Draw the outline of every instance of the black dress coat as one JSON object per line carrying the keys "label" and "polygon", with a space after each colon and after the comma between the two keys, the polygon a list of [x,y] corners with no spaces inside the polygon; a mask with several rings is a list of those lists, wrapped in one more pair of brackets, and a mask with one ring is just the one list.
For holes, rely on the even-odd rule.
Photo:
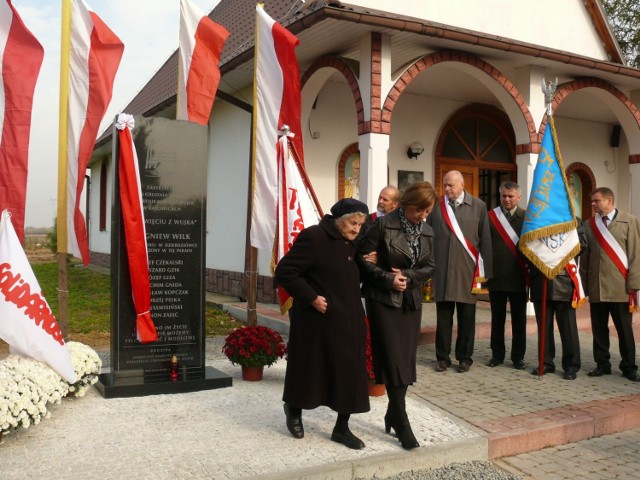
{"label": "black dress coat", "polygon": [[[290,250],[279,262],[275,272],[277,282],[293,297],[293,305],[289,313],[290,325],[287,368],[285,378],[283,400],[295,407],[309,409],[324,405],[340,413],[350,414],[370,411],[365,351],[366,327],[359,286],[360,280],[354,244],[341,235],[332,216],[326,215],[318,225],[306,228],[299,235]],[[327,299],[327,310],[323,315],[310,304],[319,294]]]}
{"label": "black dress coat", "polygon": [[[419,255],[415,264],[411,266],[411,249],[401,228],[398,209],[376,220],[358,246],[359,258],[364,275],[362,292],[365,297],[369,319],[373,354],[373,364],[376,382],[394,386],[409,385],[416,381],[416,353],[420,332],[422,305],[421,286],[432,276],[435,265],[433,253],[433,230],[423,221],[421,225],[420,246]],[[395,274],[391,273],[391,268],[399,268],[408,279],[408,286],[404,293],[394,290],[392,286]],[[373,264],[363,260],[361,255],[377,251],[377,263]]]}

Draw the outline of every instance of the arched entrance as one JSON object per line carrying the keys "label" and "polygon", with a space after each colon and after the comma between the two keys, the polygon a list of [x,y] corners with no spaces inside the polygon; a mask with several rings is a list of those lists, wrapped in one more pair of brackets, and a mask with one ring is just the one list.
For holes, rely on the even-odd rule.
{"label": "arched entrance", "polygon": [[593,212],[591,204],[591,198],[590,194],[596,187],[595,177],[592,171],[586,164],[579,162],[574,162],[566,168],[566,174],[568,182],[575,215],[585,220],[592,216]]}
{"label": "arched entrance", "polygon": [[515,162],[515,135],[506,114],[493,106],[474,104],[461,109],[450,118],[440,133],[435,154],[435,189],[442,194],[443,177],[449,170],[460,170],[465,180],[465,190],[484,201],[489,209],[499,205],[499,194],[498,189],[501,183],[507,180],[517,181],[517,166]]}

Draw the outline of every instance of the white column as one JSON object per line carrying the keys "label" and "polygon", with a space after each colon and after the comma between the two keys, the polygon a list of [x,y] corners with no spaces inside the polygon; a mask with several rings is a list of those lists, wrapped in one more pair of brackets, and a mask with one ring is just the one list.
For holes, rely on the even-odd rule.
{"label": "white column", "polygon": [[527,208],[529,196],[531,191],[534,170],[537,160],[538,154],[521,154],[516,157],[516,162],[518,169],[518,183],[520,186],[522,195],[520,203],[520,206],[525,209]]}
{"label": "white column", "polygon": [[369,133],[359,136],[360,164],[360,200],[367,204],[370,209],[375,208],[379,191],[387,185],[387,180],[389,140],[389,135]]}

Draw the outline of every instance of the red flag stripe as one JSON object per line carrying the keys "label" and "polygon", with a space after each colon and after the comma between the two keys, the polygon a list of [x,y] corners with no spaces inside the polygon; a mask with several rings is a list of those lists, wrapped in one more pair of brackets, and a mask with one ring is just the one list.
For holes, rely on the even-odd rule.
{"label": "red flag stripe", "polygon": [[290,139],[299,158],[300,163],[304,166],[304,155],[301,125],[301,93],[299,67],[294,48],[299,44],[299,39],[287,30],[280,23],[275,22],[272,27],[272,31],[275,51],[280,67],[283,73],[283,83],[282,102],[278,122],[278,128],[282,128],[283,125],[288,125],[291,131],[295,136]]}
{"label": "red flag stripe", "polygon": [[203,13],[188,0],[181,0],[180,51],[181,70],[178,85],[177,119],[189,120],[202,125],[208,124],[220,79],[220,72],[218,67],[222,50],[229,33],[225,28],[216,23]]}
{"label": "red flag stripe", "polygon": [[89,248],[84,216],[80,207],[86,167],[91,156],[100,125],[111,99],[114,80],[124,48],[122,42],[94,12],[88,10],[83,0],[74,0],[74,8],[72,12],[71,60],[69,110],[68,165],[67,190],[69,195],[67,207],[67,216],[68,248],[75,255],[81,257],[85,265],[90,262]]}
{"label": "red flag stripe", "polygon": [[120,197],[123,223],[134,307],[136,312],[136,331],[138,340],[142,343],[147,343],[157,341],[158,337],[150,312],[151,300],[151,294],[145,226],[137,157],[129,128],[125,124],[123,129],[118,132],[120,146],[119,171]]}
{"label": "red flag stripe", "polygon": [[44,54],[43,47],[26,27],[11,2],[0,2],[0,14],[2,18],[0,25],[3,47],[1,53],[2,93],[4,108],[2,115],[2,136],[0,144],[0,209],[8,209],[12,216],[12,221],[18,237],[22,242],[24,235],[25,205],[28,168],[28,156],[33,96]]}

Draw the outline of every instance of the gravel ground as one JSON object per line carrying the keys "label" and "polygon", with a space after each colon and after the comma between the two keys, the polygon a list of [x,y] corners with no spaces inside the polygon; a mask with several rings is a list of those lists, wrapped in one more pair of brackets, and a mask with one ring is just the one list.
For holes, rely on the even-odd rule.
{"label": "gravel ground", "polygon": [[[490,462],[486,462],[472,461],[474,462],[454,463],[447,466],[435,469],[413,471],[405,472],[401,474],[385,478],[384,480],[521,480],[523,477],[509,473],[504,470],[497,467]],[[359,480],[368,480],[366,479],[356,479]]]}

